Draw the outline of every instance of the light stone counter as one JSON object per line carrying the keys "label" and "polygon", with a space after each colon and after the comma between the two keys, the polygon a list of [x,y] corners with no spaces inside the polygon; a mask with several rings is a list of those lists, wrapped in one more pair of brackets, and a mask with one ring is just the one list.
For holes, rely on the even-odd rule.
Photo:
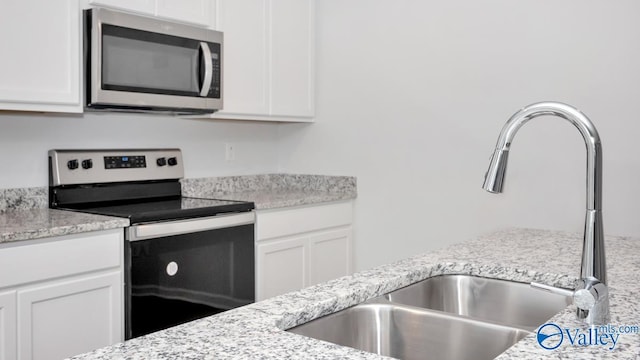
{"label": "light stone counter", "polygon": [[290,174],[267,174],[265,175],[256,175],[186,179],[181,180],[183,196],[229,200],[248,201],[254,202],[257,210],[307,205],[357,198],[356,177],[340,176],[306,175]]}
{"label": "light stone counter", "polygon": [[67,211],[48,209],[48,189],[43,187],[0,189],[0,244],[11,242],[72,234],[93,231],[106,230],[116,228],[123,228],[129,225],[128,219],[96,215]]}
{"label": "light stone counter", "polygon": [[[226,312],[78,356],[72,359],[380,359],[380,356],[289,333],[283,330],[362,302],[368,299],[433,276],[444,274],[464,274],[526,282],[535,281],[555,286],[572,287],[579,273],[582,235],[540,230],[511,229],[498,232],[437,251],[385,265]],[[640,325],[639,279],[640,267],[640,239],[607,236],[606,240],[612,324],[623,325]],[[562,346],[554,351],[544,350],[538,345],[534,334],[527,337],[501,355],[499,359],[529,359],[552,358],[585,359],[640,359],[640,334],[622,334],[614,351],[599,347]],[[551,320],[565,327],[584,327],[574,319],[575,306],[570,306]]]}
{"label": "light stone counter", "polygon": [[[251,201],[255,203],[257,209],[270,209],[350,199],[356,198],[356,181],[355,177],[313,175],[268,174],[264,175],[256,175],[191,179],[182,179],[183,196],[229,200]],[[128,219],[119,218],[48,209],[48,187],[33,187],[28,188],[0,189],[0,243],[41,238],[46,237],[125,227],[129,225]]]}
{"label": "light stone counter", "polygon": [[43,208],[37,209],[26,209],[12,210],[0,213],[0,244],[9,242],[34,239],[93,231],[105,230],[116,228],[123,228],[129,225],[128,219],[87,214],[75,212],[58,210]]}

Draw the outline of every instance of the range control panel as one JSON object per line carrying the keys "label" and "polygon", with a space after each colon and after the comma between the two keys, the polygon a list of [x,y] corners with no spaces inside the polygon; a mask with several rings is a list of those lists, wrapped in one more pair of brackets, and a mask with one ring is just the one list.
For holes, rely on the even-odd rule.
{"label": "range control panel", "polygon": [[181,153],[179,149],[112,149],[107,150],[49,150],[50,176],[50,185],[54,186],[63,185],[88,184],[133,181],[176,179],[183,178],[184,172]]}
{"label": "range control panel", "polygon": [[130,156],[123,155],[119,156],[104,156],[104,163],[105,169],[115,169],[138,168],[146,168],[146,158],[144,155]]}

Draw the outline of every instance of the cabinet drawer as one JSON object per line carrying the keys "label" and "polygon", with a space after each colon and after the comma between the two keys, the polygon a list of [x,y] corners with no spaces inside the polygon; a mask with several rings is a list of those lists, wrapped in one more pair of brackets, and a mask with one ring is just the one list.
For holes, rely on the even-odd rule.
{"label": "cabinet drawer", "polygon": [[47,239],[5,244],[0,247],[0,273],[4,274],[0,279],[0,288],[77,274],[120,266],[123,255],[123,229],[118,229],[112,230],[57,237]]}
{"label": "cabinet drawer", "polygon": [[352,224],[353,218],[353,201],[345,201],[326,204],[282,209],[268,210],[258,210],[256,213],[256,240],[259,241],[268,239],[335,227]]}

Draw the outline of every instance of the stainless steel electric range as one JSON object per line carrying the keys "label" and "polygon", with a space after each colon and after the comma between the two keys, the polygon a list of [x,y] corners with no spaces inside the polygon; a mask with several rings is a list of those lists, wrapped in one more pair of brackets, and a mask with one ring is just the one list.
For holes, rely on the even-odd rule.
{"label": "stainless steel electric range", "polygon": [[179,180],[185,176],[180,149],[118,149],[114,150],[49,150],[49,202],[51,208],[128,218],[131,224],[125,231],[124,257],[125,275],[125,338],[128,339],[251,303],[255,301],[254,248],[254,204],[249,202],[183,197]]}

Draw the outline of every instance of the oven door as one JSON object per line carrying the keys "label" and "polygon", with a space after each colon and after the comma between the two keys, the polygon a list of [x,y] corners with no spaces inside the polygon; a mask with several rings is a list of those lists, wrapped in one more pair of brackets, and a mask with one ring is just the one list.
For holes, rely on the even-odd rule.
{"label": "oven door", "polygon": [[139,336],[251,303],[255,302],[254,247],[254,215],[252,212],[191,220],[131,226],[127,232],[127,272],[125,308],[126,314],[125,325],[127,339]]}
{"label": "oven door", "polygon": [[222,88],[221,69],[222,33],[206,29],[101,9],[92,9],[87,11],[86,19],[85,52],[87,67],[86,79],[87,83],[87,107],[97,109],[112,108],[148,110],[160,111],[173,109],[177,112],[212,112],[222,107]]}

